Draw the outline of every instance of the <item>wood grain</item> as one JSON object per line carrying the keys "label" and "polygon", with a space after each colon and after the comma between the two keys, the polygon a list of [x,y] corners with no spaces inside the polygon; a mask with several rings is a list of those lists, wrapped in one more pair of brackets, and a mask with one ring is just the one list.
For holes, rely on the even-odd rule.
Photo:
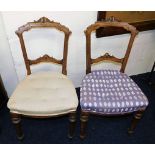
{"label": "wood grain", "polygon": [[[131,25],[135,27],[139,31],[144,31],[151,30],[155,29],[155,18],[154,20],[155,12],[153,11],[143,11],[140,13],[135,13],[138,11],[122,11],[121,14],[122,14],[120,18],[120,11],[115,12],[111,11],[98,11],[97,17],[97,21],[103,21],[112,16],[116,17],[118,19],[119,17],[119,21],[130,22]],[[129,32],[124,29],[120,28],[114,29],[111,27],[109,27],[103,28],[102,27],[96,30],[96,37],[99,38],[109,36],[118,35],[127,33]],[[124,16],[123,18],[121,17]]]}
{"label": "wood grain", "polygon": [[[31,70],[30,65],[32,65],[44,62],[51,63],[55,63],[61,65],[62,65],[62,73],[66,75],[67,75],[67,63],[68,47],[68,43],[69,37],[71,33],[71,31],[65,26],[60,24],[60,23],[52,21],[45,17],[41,17],[40,19],[33,22],[29,22],[26,24],[18,28],[19,29],[15,32],[19,38],[20,43],[24,59],[24,60],[26,67],[27,71],[27,75],[29,75],[31,74]],[[54,28],[58,30],[63,32],[65,36],[64,39],[64,46],[63,55],[63,59],[59,60],[50,56],[46,54],[45,55],[38,58],[34,60],[30,60],[28,57],[27,53],[23,36],[23,33],[26,31],[28,31],[35,28]]]}
{"label": "wood grain", "polygon": [[[91,73],[91,67],[93,64],[108,60],[109,61],[116,62],[121,64],[121,67],[120,72],[124,72],[131,50],[134,40],[138,32],[134,26],[130,25],[127,23],[116,21],[115,17],[110,19],[105,20],[107,21],[97,22],[87,27],[86,31],[85,29],[86,43],[86,74]],[[129,32],[130,32],[130,37],[129,42],[127,46],[127,49],[123,58],[118,58],[114,56],[109,54],[110,53],[105,53],[105,54],[97,58],[91,58],[91,33],[96,30],[103,27],[107,27],[106,28],[110,27],[114,29],[117,28],[122,28]],[[114,116],[110,114],[103,114],[96,112],[87,111],[81,110],[81,114],[80,121],[81,119],[80,132],[80,138],[84,139],[86,136],[86,131],[88,120],[90,113],[91,115]],[[135,116],[132,122],[131,126],[129,130],[129,133],[133,133],[134,130],[137,124],[138,120],[142,117],[142,113],[138,111],[137,111]],[[126,113],[126,115],[128,114],[130,113]],[[144,110],[145,109],[141,110],[144,111]],[[123,115],[125,115],[124,113]]]}
{"label": "wood grain", "polygon": [[[90,73],[91,71],[91,66],[92,64],[100,62],[106,60],[116,62],[121,64],[121,68],[120,71],[123,72],[125,71],[125,68],[130,54],[133,43],[135,38],[138,33],[138,32],[135,27],[127,23],[123,22],[119,22],[114,19],[116,18],[110,18],[112,19],[108,19],[105,21],[95,22],[95,23],[87,27],[86,31],[85,29],[86,41],[86,74]],[[129,32],[130,32],[130,37],[129,42],[127,48],[127,49],[123,58],[118,58],[114,56],[110,56],[110,54],[109,53],[105,53],[105,55],[99,57],[94,59],[95,58],[91,58],[91,33],[102,27],[113,27],[113,29],[118,28],[122,28]]]}

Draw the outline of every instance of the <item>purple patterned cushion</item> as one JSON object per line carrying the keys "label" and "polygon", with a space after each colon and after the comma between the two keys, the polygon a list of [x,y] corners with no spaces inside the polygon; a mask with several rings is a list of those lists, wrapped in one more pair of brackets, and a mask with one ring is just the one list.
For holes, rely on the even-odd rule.
{"label": "purple patterned cushion", "polygon": [[97,71],[92,71],[92,73],[86,75],[82,82],[82,85],[80,91],[80,104],[83,111],[98,112],[96,113],[107,114],[121,114],[136,111],[140,109],[144,109],[148,106],[148,101],[145,95],[133,80],[125,74],[115,70],[95,70]]}

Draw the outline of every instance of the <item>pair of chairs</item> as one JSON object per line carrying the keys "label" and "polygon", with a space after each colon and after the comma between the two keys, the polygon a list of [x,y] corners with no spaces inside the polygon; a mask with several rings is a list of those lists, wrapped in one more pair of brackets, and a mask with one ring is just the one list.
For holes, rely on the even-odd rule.
{"label": "pair of chairs", "polygon": [[[76,122],[76,111],[78,104],[78,100],[74,86],[71,81],[67,77],[67,67],[68,41],[71,32],[68,28],[61,24],[50,20],[45,17],[41,17],[38,21],[30,22],[25,25],[20,27],[16,32],[19,38],[24,59],[27,71],[27,75],[25,79],[20,82],[13,94],[10,98],[8,103],[8,107],[10,110],[12,121],[15,126],[18,139],[23,139],[24,135],[21,126],[21,117],[26,117],[43,118],[54,117],[62,115],[68,115],[70,123],[69,126],[69,137],[73,138]],[[129,56],[134,39],[138,32],[135,27],[123,22],[111,21],[104,21],[102,22],[97,22],[87,28],[85,32],[86,38],[86,71],[87,75],[84,77],[80,91],[81,121],[80,137],[83,138],[86,136],[86,129],[88,118],[90,114],[109,115],[123,115],[128,113],[137,112],[129,129],[129,133],[133,132],[139,119],[140,119],[148,104],[148,100],[140,89],[124,72]],[[54,28],[64,33],[64,44],[63,59],[59,60],[47,55],[41,57],[34,60],[30,60],[27,55],[26,49],[23,36],[24,32],[34,28]],[[91,33],[101,27],[121,27],[132,33],[129,42],[124,58],[117,58],[106,53],[106,54],[98,58],[94,59],[91,58]],[[31,74],[30,66],[43,62],[55,63],[61,65],[62,65],[62,73],[50,72],[40,72]],[[112,70],[101,70],[91,71],[91,65],[105,60],[114,61],[121,64],[122,66],[120,71]]]}

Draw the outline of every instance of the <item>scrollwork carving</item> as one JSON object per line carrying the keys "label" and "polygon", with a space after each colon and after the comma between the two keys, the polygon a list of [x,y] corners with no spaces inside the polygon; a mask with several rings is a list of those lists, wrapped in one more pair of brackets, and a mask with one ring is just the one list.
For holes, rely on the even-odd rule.
{"label": "scrollwork carving", "polygon": [[55,28],[60,31],[62,31],[66,34],[70,35],[71,33],[71,31],[65,26],[59,23],[49,19],[46,17],[41,17],[40,19],[36,20],[33,21],[35,22],[29,22],[26,24],[18,28],[18,30],[16,32],[17,35],[21,35],[24,31],[27,31],[33,28],[48,28],[46,27],[51,28]]}
{"label": "scrollwork carving", "polygon": [[43,62],[52,62],[53,63],[62,64],[63,61],[62,60],[58,60],[54,58],[49,56],[49,55],[46,54],[44,55],[43,56],[38,58],[34,60],[29,60],[29,64],[31,65]]}
{"label": "scrollwork carving", "polygon": [[[66,26],[62,25],[59,23],[52,20],[52,21],[50,20],[46,17],[41,17],[41,18],[35,21],[35,19],[33,22],[29,22],[26,24],[18,28],[18,31],[17,29],[16,33],[19,38],[24,59],[27,71],[27,75],[29,75],[31,74],[31,70],[30,65],[37,64],[42,62],[46,62],[59,64],[62,65],[62,73],[65,75],[67,75],[67,63],[68,47],[68,43],[69,37],[71,33],[71,31]],[[63,32],[64,34],[64,41],[63,58],[60,60],[59,60],[49,56],[46,54],[41,57],[38,58],[34,60],[30,60],[28,57],[25,45],[23,34],[23,32],[28,31],[36,28],[49,28],[53,29],[53,28]]]}
{"label": "scrollwork carving", "polygon": [[112,61],[119,62],[117,63],[122,63],[123,62],[123,58],[121,58],[121,59],[109,54],[109,53],[106,52],[105,54],[95,59],[91,59],[91,64],[100,62],[101,61],[107,60]]}
{"label": "scrollwork carving", "polygon": [[52,19],[52,21],[50,20],[46,17],[42,17],[38,20],[34,20],[35,23],[39,23],[37,22],[41,23],[54,22]]}
{"label": "scrollwork carving", "polygon": [[[123,72],[125,71],[125,68],[130,54],[133,43],[135,38],[138,33],[138,32],[135,27],[129,24],[124,22],[120,22],[116,21],[117,19],[113,17],[109,18],[111,19],[106,19],[106,21],[98,21],[91,25],[87,27],[86,31],[85,29],[86,41],[86,72],[87,74],[91,72],[91,66],[92,64],[100,62],[106,60],[116,62],[121,64],[121,68],[120,71]],[[127,46],[127,49],[125,53],[124,58],[121,58],[121,59],[108,54],[109,53],[104,53],[106,54],[95,59],[92,59],[91,56],[91,34],[94,30],[95,31],[100,28],[107,28],[109,27],[118,28],[122,28],[130,32],[130,37],[129,42]]]}

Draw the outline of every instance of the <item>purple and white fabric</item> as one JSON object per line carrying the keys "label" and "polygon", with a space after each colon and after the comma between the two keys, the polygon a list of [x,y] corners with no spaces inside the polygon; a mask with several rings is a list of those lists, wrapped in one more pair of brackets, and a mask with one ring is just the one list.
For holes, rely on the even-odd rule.
{"label": "purple and white fabric", "polygon": [[129,77],[127,75],[116,70],[96,70],[86,75],[82,82],[82,85],[80,89],[80,104],[83,111],[94,112],[100,113],[103,114],[122,114],[131,112],[136,111],[140,109],[144,109],[146,108],[148,104],[148,100],[142,91],[134,81]]}

